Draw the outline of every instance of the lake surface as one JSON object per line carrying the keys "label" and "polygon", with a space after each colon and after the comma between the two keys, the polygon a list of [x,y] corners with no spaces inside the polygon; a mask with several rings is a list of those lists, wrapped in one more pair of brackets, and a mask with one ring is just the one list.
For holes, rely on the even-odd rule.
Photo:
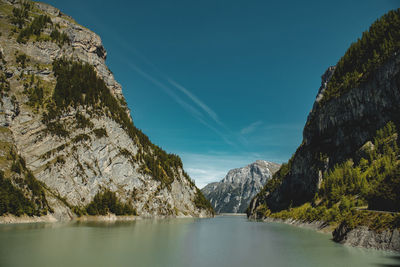
{"label": "lake surface", "polygon": [[183,219],[141,220],[130,222],[104,223],[68,223],[9,225],[0,225],[0,266],[141,266],[230,266],[244,266],[248,267],[259,266],[393,266],[400,263],[398,259],[399,254],[343,246],[332,242],[330,235],[279,223],[249,222],[245,216],[219,216],[211,219]]}

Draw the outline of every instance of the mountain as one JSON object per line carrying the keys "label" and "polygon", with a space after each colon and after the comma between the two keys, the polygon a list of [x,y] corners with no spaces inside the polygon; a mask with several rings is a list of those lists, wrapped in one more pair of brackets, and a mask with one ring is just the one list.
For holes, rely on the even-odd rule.
{"label": "mountain", "polygon": [[376,247],[392,249],[397,246],[399,239],[384,238],[381,234],[396,235],[400,226],[398,218],[395,212],[400,210],[400,187],[399,182],[400,160],[398,131],[400,124],[400,10],[396,9],[381,17],[351,46],[335,66],[329,68],[322,77],[322,83],[312,110],[308,116],[304,129],[302,143],[287,164],[283,164],[281,168],[252,201],[248,211],[248,216],[255,218],[271,217],[285,219],[290,218],[309,222],[318,220],[339,228],[335,232],[335,239],[343,242],[357,230],[366,229],[374,232],[365,236],[359,235],[357,240],[349,243],[367,246],[376,242]]}
{"label": "mountain", "polygon": [[242,168],[233,169],[228,172],[224,179],[219,182],[210,183],[201,190],[204,195],[210,202],[214,209],[218,213],[244,213],[249,205],[250,201],[262,188],[265,184],[272,176],[272,174],[276,172],[280,166],[279,164],[261,160],[259,160]]}
{"label": "mountain", "polygon": [[58,220],[67,220],[82,214],[101,215],[112,213],[119,215],[136,214],[143,216],[213,216],[212,208],[184,170],[179,156],[167,153],[149,140],[147,136],[134,126],[120,86],[105,63],[107,54],[99,36],[82,26],[56,8],[43,3],[25,1],[1,0],[0,5],[0,167],[0,214],[29,215],[49,215]]}

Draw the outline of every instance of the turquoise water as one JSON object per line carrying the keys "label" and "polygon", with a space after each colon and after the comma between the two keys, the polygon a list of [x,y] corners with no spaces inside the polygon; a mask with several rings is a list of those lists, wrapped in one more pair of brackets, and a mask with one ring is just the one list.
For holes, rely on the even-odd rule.
{"label": "turquoise water", "polygon": [[220,216],[209,219],[183,219],[141,220],[132,222],[104,223],[89,223],[0,225],[0,266],[157,266],[249,266],[394,266],[400,262],[396,260],[398,254],[343,246],[330,241],[331,236],[310,230],[282,224],[274,223],[250,222],[243,216]]}

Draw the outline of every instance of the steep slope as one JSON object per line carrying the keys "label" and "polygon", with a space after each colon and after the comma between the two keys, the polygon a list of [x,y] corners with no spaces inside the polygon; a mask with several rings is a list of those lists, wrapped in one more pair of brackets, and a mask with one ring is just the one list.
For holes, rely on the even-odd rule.
{"label": "steep slope", "polygon": [[[183,169],[181,159],[176,155],[168,154],[150,142],[149,138],[134,126],[121,89],[105,63],[106,53],[99,36],[78,24],[71,18],[47,4],[9,0],[1,0],[0,5],[0,83],[1,87],[0,112],[0,126],[2,150],[1,168],[4,173],[4,179],[35,204],[30,187],[26,185],[29,177],[35,181],[45,202],[37,207],[44,214],[49,212],[59,220],[72,218],[77,214],[103,214],[109,212],[125,214],[138,214],[144,216],[168,215],[207,216],[213,215],[211,207]],[[6,191],[2,193],[0,201],[9,198]],[[17,214],[8,208],[0,212]],[[23,170],[16,173],[16,166]]]}
{"label": "steep slope", "polygon": [[267,161],[259,160],[245,167],[231,170],[228,172],[224,179],[219,182],[211,183],[206,186],[201,190],[204,195],[210,202],[214,209],[218,213],[244,213],[249,205],[250,201],[260,190],[278,169],[280,165]]}
{"label": "steep slope", "polygon": [[[397,181],[399,167],[398,134],[400,119],[400,10],[390,12],[375,22],[363,36],[351,46],[335,67],[330,67],[322,77],[322,84],[312,110],[309,115],[303,133],[303,142],[288,163],[283,165],[273,178],[252,201],[247,214],[253,218],[276,217],[285,219],[290,218],[310,221],[321,220],[337,225],[343,223],[348,231],[362,225],[373,230],[391,229],[391,234],[400,225],[396,213],[376,213],[361,210],[365,208],[392,211],[399,211],[400,190]],[[374,222],[368,222],[368,218],[377,218]]]}

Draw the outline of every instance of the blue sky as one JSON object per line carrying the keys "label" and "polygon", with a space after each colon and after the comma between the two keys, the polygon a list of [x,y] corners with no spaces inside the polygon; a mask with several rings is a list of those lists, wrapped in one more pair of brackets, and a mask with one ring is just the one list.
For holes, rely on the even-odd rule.
{"label": "blue sky", "polygon": [[187,171],[201,188],[209,182],[221,180],[229,169],[244,166],[258,159],[262,159],[282,163],[288,160],[302,140],[302,131],[308,114],[312,107],[320,82],[320,77],[328,67],[335,64],[350,45],[378,18],[389,10],[400,7],[400,0],[268,1],[209,0],[195,1],[182,0],[111,1],[45,0],[73,18],[79,23],[99,34],[108,53],[107,64],[121,84],[135,124],[147,134],[153,142],[169,152],[180,155]]}

